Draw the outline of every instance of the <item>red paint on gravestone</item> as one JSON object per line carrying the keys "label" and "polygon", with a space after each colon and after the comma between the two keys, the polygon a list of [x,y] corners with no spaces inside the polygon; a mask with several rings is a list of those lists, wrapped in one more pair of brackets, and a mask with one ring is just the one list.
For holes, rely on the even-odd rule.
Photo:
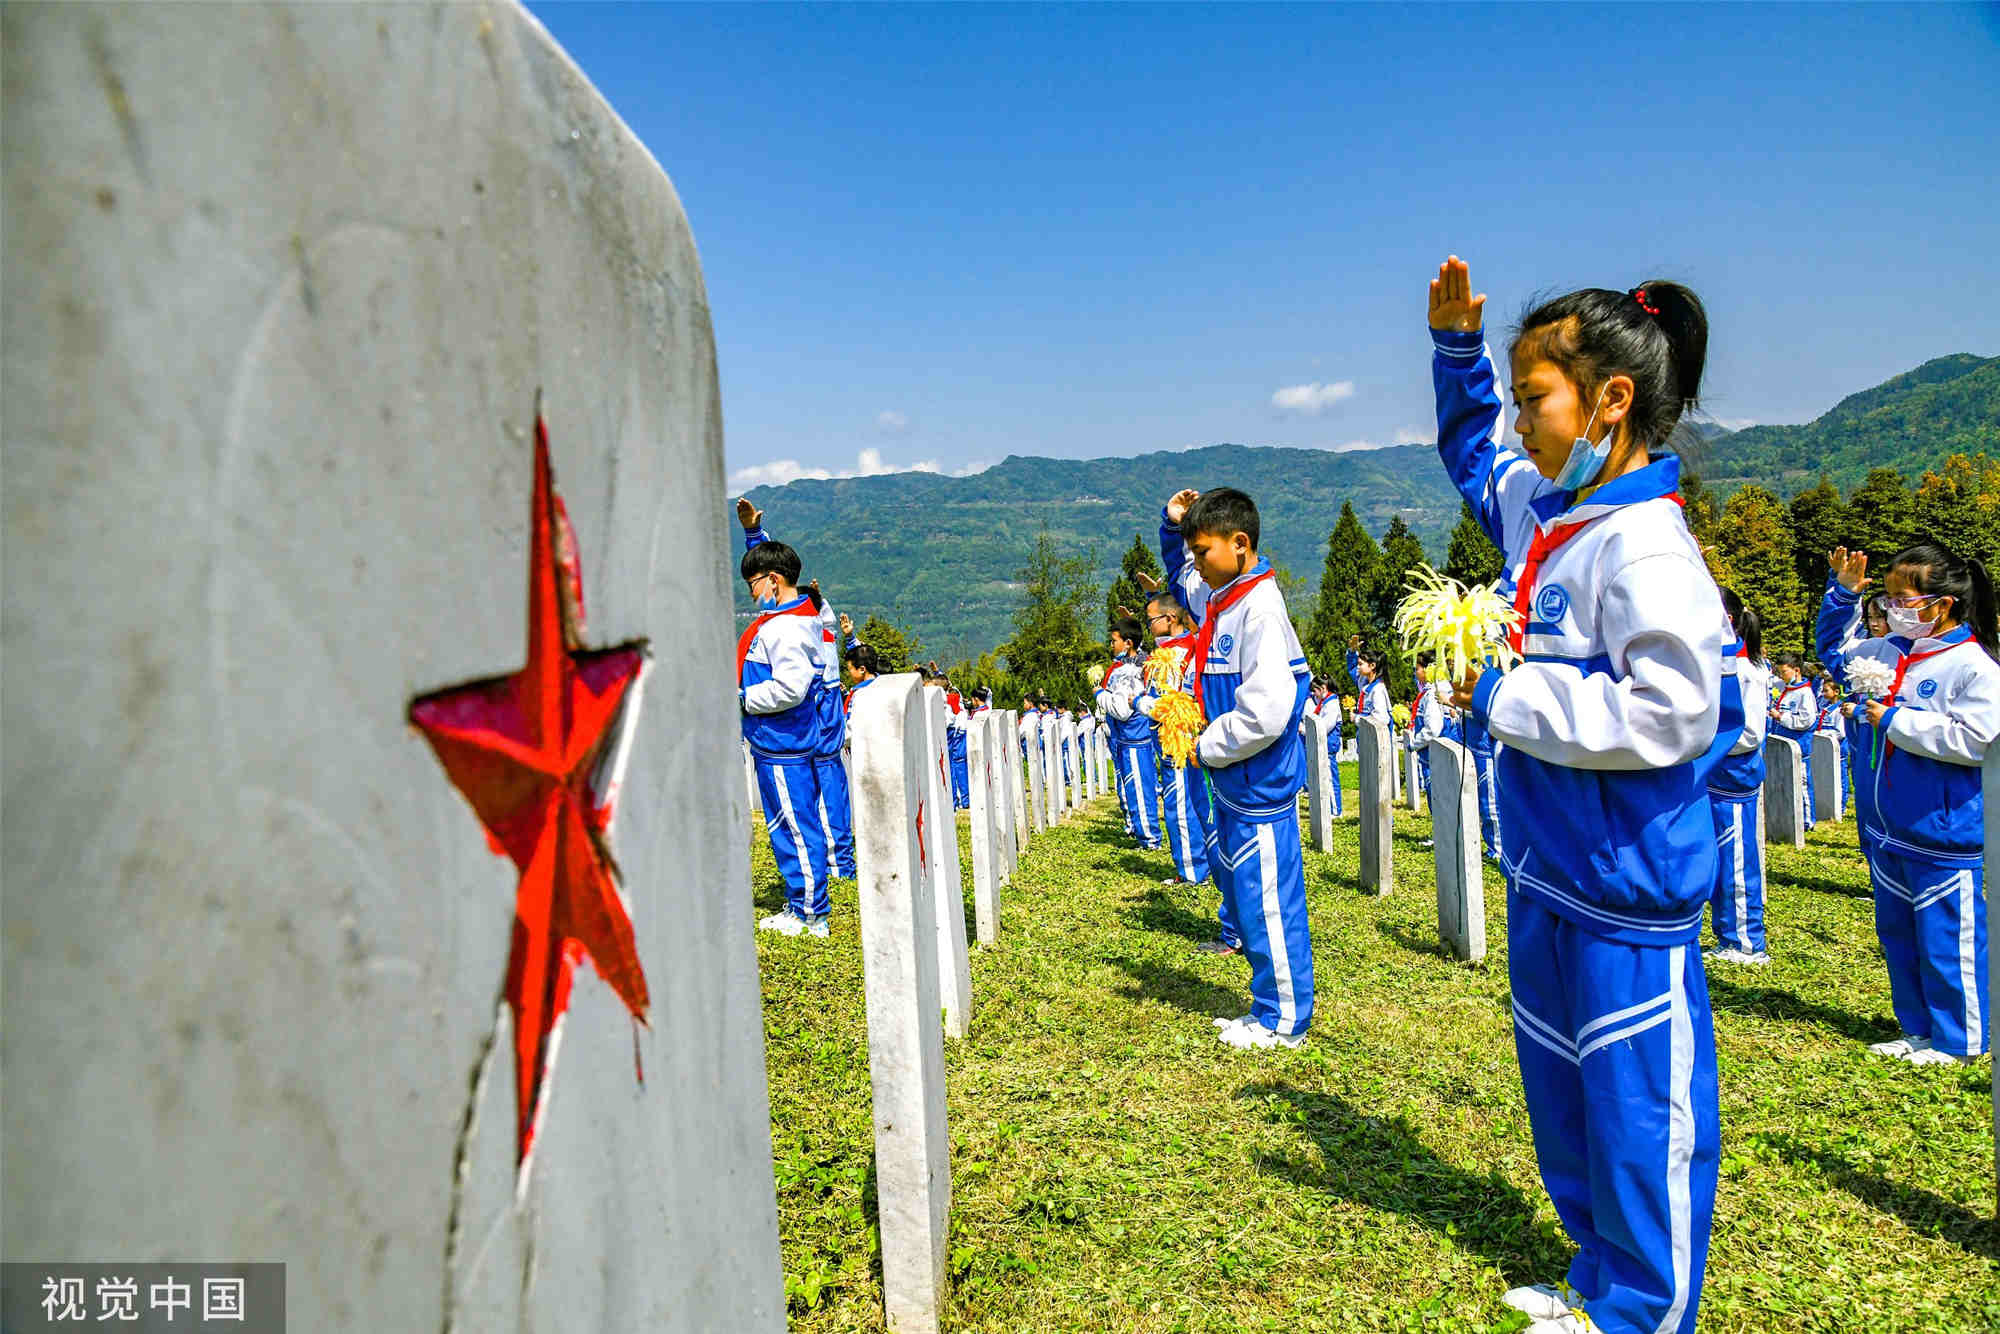
{"label": "red paint on gravestone", "polygon": [[421,696],[409,708],[409,720],[424,733],[452,782],[471,804],[493,848],[511,858],[520,870],[505,993],[513,1015],[517,1096],[517,1165],[525,1173],[545,1102],[560,1022],[567,1009],[575,965],[586,957],[641,1024],[646,1020],[648,992],[617,870],[606,841],[622,752],[619,744],[636,711],[638,685],[650,653],[644,639],[602,650],[583,650],[581,581],[575,542],[551,475],[547,432],[537,403],[529,554],[527,662],[519,672]]}

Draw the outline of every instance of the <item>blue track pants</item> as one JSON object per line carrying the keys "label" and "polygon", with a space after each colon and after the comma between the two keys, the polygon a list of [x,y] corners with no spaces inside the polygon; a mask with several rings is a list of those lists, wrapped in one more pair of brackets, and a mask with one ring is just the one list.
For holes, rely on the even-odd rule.
{"label": "blue track pants", "polygon": [[1499,850],[1497,820],[1497,795],[1495,759],[1491,751],[1473,750],[1479,798],[1478,807],[1483,851],[1490,855],[1497,855]]}
{"label": "blue track pants", "polygon": [[1706,1261],[1718,1174],[1719,1122],[1713,1028],[1700,951],[1695,941],[1675,946],[1629,945],[1596,936],[1511,892],[1508,907],[1509,963],[1517,1048],[1541,1177],[1566,1231],[1579,1248],[1567,1275],[1595,1328],[1617,1334],[1692,1334]]}
{"label": "blue track pants", "polygon": [[1177,874],[1183,881],[1198,882],[1208,879],[1210,871],[1207,852],[1208,834],[1212,819],[1210,798],[1205,779],[1200,770],[1192,765],[1179,767],[1167,762],[1161,767],[1160,776],[1163,816]]}
{"label": "blue track pants", "polygon": [[1161,834],[1157,811],[1158,780],[1155,748],[1151,742],[1123,744],[1118,753],[1120,790],[1125,809],[1128,831],[1143,848],[1158,848]]}
{"label": "blue track pants", "polygon": [[970,805],[969,764],[967,756],[955,746],[950,751],[949,766],[952,798],[955,809],[968,809]]}
{"label": "blue track pants", "polygon": [[1343,797],[1339,756],[1341,743],[1337,734],[1329,737],[1327,745],[1327,755],[1333,816],[1340,817],[1343,813]]}
{"label": "blue track pants", "polygon": [[1753,793],[1727,795],[1711,791],[1710,798],[1718,849],[1717,876],[1710,900],[1711,924],[1721,946],[1753,953],[1765,952],[1765,883],[1762,838],[1764,811],[1762,790]]}
{"label": "blue track pants", "polygon": [[786,883],[788,908],[799,917],[824,915],[831,909],[827,892],[829,849],[818,815],[820,797],[818,773],[813,758],[779,761],[753,756],[774,859]]}
{"label": "blue track pants", "polygon": [[818,786],[818,815],[824,840],[828,849],[828,862],[831,873],[851,880],[857,876],[850,790],[847,769],[840,755],[816,757],[814,765]]}
{"label": "blue track pants", "polygon": [[1286,1037],[1306,1032],[1314,1010],[1313,960],[1305,894],[1299,822],[1293,810],[1271,820],[1251,820],[1218,801],[1213,806],[1216,836],[1210,865],[1230,911],[1223,921],[1227,932],[1231,917],[1240,930],[1244,955],[1250,966],[1251,1013],[1256,1021]]}
{"label": "blue track pants", "polygon": [[1990,1000],[1987,926],[1982,863],[1977,860],[1940,860],[1878,841],[1870,852],[1878,935],[1888,968],[1894,1013],[1905,1033],[1929,1038],[1936,1049],[1962,1057],[1988,1051]]}

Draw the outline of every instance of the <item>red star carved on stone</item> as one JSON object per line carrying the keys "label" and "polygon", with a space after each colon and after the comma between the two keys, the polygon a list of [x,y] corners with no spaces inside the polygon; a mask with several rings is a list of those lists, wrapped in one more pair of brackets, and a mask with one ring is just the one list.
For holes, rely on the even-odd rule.
{"label": "red star carved on stone", "polygon": [[915,821],[921,867],[926,871],[928,870],[927,842],[924,836],[924,802],[920,799]]}
{"label": "red star carved on stone", "polygon": [[601,650],[581,650],[581,580],[572,532],[550,471],[548,438],[537,398],[528,573],[527,661],[519,672],[428,694],[411,702],[408,717],[433,747],[450,780],[470,803],[495,851],[510,857],[520,871],[505,992],[513,1016],[517,1104],[517,1166],[525,1181],[576,964],[585,956],[643,1025],[649,998],[626,902],[606,839],[650,648],[644,639]]}

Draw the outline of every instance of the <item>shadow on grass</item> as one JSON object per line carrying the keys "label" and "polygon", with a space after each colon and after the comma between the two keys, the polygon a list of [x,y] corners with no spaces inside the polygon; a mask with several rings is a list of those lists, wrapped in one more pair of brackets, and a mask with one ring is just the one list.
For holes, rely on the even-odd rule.
{"label": "shadow on grass", "polygon": [[1131,1000],[1163,1002],[1205,1017],[1234,1017],[1244,1012],[1248,987],[1224,987],[1185,969],[1150,961],[1118,956],[1108,959],[1134,979],[1132,984],[1119,988],[1119,994]]}
{"label": "shadow on grass", "polygon": [[1857,1042],[1868,1043],[1886,1040],[1897,1036],[1898,1030],[1893,1020],[1866,1017],[1802,998],[1790,992],[1771,987],[1743,985],[1720,974],[1721,964],[1709,969],[1707,980],[1713,1009],[1754,1014],[1776,1019],[1812,1024],[1829,1029]]}
{"label": "shadow on grass", "polygon": [[1894,1215],[1914,1231],[1941,1238],[1969,1252],[2000,1262],[2000,1223],[1921,1188],[1902,1185],[1866,1169],[1835,1152],[1806,1145],[1787,1135],[1764,1136],[1762,1141],[1789,1162],[1816,1169],[1828,1182],[1875,1209]]}
{"label": "shadow on grass", "polygon": [[1135,849],[1120,854],[1114,861],[1115,866],[1126,873],[1142,880],[1153,882],[1164,878],[1163,872],[1171,873],[1173,869],[1171,854],[1162,849],[1150,852]]}
{"label": "shadow on grass", "polygon": [[1379,922],[1375,925],[1378,933],[1413,952],[1450,960],[1454,957],[1439,939],[1415,934],[1393,923]]}
{"label": "shadow on grass", "polygon": [[1509,1283],[1540,1282],[1565,1270],[1573,1247],[1553,1227],[1535,1220],[1536,1203],[1495,1170],[1480,1175],[1445,1161],[1428,1149],[1407,1119],[1368,1116],[1337,1095],[1303,1090],[1278,1082],[1247,1085],[1234,1095],[1240,1100],[1263,1102],[1273,1121],[1298,1124],[1317,1151],[1317,1162],[1309,1156],[1264,1158],[1264,1167],[1296,1183],[1413,1220],[1451,1239],[1458,1247],[1494,1265]]}
{"label": "shadow on grass", "polygon": [[1873,900],[1872,887],[1867,883],[1857,884],[1828,877],[1787,873],[1771,877],[1780,883],[1810,891],[1866,900]]}
{"label": "shadow on grass", "polygon": [[1176,935],[1200,943],[1216,938],[1219,933],[1219,923],[1213,915],[1206,916],[1190,911],[1161,887],[1155,887],[1127,905],[1123,912],[1125,919],[1136,927],[1149,932]]}

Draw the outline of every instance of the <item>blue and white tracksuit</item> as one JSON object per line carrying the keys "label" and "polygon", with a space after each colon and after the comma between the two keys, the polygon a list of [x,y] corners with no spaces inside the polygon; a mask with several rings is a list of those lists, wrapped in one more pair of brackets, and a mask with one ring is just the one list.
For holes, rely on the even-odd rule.
{"label": "blue and white tracksuit", "polygon": [[[1197,621],[1205,624],[1211,599],[1219,605],[1198,687],[1206,722],[1194,754],[1211,779],[1215,837],[1209,863],[1223,896],[1230,901],[1249,965],[1252,1020],[1284,1037],[1305,1033],[1314,1010],[1313,966],[1296,798],[1306,766],[1300,724],[1308,701],[1310,672],[1278,587],[1263,558],[1225,589],[1210,590],[1196,571],[1178,526],[1167,523],[1163,512],[1159,543],[1169,585]],[[1229,601],[1240,584],[1248,588]]]}
{"label": "blue and white tracksuit", "polygon": [[1483,723],[1468,712],[1462,716],[1460,724],[1466,746],[1473,756],[1479,795],[1479,814],[1483,849],[1486,855],[1496,857],[1500,855],[1500,838],[1497,819],[1497,793],[1495,785],[1495,749],[1493,739]]}
{"label": "blue and white tracksuit", "polygon": [[1135,654],[1117,658],[1095,695],[1107,718],[1128,832],[1146,850],[1158,848],[1161,834],[1157,811],[1157,750],[1150,718],[1136,704],[1149,690]]}
{"label": "blue and white tracksuit", "polygon": [[1717,850],[1717,873],[1710,901],[1711,924],[1720,946],[1756,955],[1765,953],[1764,803],[1766,712],[1762,705],[1769,695],[1764,670],[1746,655],[1725,657],[1724,670],[1734,673],[1741,697],[1746,703],[1741,731],[1708,781]]}
{"label": "blue and white tracksuit", "polygon": [[809,599],[801,596],[781,605],[758,629],[743,662],[740,686],[743,736],[752,753],[774,859],[786,883],[788,911],[801,918],[818,918],[828,914],[829,847],[818,813],[821,792],[816,762],[822,743],[824,682],[821,661],[823,640],[816,616],[793,614],[802,606],[810,613]]}
{"label": "blue and white tracksuit", "polygon": [[[818,698],[822,735],[813,761],[819,794],[814,809],[833,873],[851,879],[857,872],[849,777],[846,765],[846,712],[841,691],[838,616],[829,603],[822,601],[818,609],[823,689]],[[746,552],[772,539],[762,526],[744,531]]]}
{"label": "blue and white tracksuit", "polygon": [[1326,724],[1326,747],[1333,815],[1337,818],[1344,814],[1339,755],[1342,744],[1342,711],[1338,696],[1330,692],[1316,710]]}
{"label": "blue and white tracksuit", "polygon": [[1402,744],[1404,749],[1416,752],[1418,758],[1426,810],[1435,810],[1432,802],[1430,758],[1428,751],[1429,742],[1445,735],[1445,714],[1433,684],[1420,685],[1412,714],[1412,725]]}
{"label": "blue and white tracksuit", "polygon": [[1798,745],[1805,776],[1805,802],[1804,823],[1807,830],[1814,829],[1814,786],[1810,759],[1818,710],[1816,696],[1811,683],[1802,677],[1799,681],[1781,686],[1775,706],[1775,717],[1769,726],[1769,736],[1788,738]]}
{"label": "blue and white tracksuit", "polygon": [[1346,656],[1346,666],[1350,677],[1356,681],[1358,690],[1357,707],[1357,718],[1378,718],[1393,731],[1394,725],[1390,715],[1391,705],[1386,683],[1379,679],[1363,682],[1359,674],[1359,654],[1350,649]]}
{"label": "blue and white tracksuit", "polygon": [[970,793],[968,747],[966,732],[967,716],[961,709],[962,700],[948,701],[947,744],[952,801],[955,809],[970,809]]}
{"label": "blue and white tracksuit", "polygon": [[1509,957],[1517,1046],[1541,1175],[1566,1230],[1580,1247],[1567,1276],[1597,1329],[1688,1334],[1694,1329],[1718,1182],[1719,1126],[1713,1029],[1698,938],[1717,863],[1707,781],[1719,756],[1715,738],[1740,730],[1742,699],[1722,678],[1725,613],[1675,498],[1679,461],[1669,456],[1602,485],[1584,498],[1554,488],[1527,458],[1501,449],[1494,367],[1478,333],[1433,332],[1440,455],[1456,486],[1507,561],[1500,592],[1511,601],[1536,535],[1581,526],[1547,556],[1531,586],[1521,665],[1480,677],[1470,711],[1498,743],[1498,795],[1508,883]]}
{"label": "blue and white tracksuit", "polygon": [[[1163,752],[1159,768],[1162,815],[1178,878],[1197,883],[1210,878],[1208,851],[1213,820],[1208,788],[1198,766],[1176,766],[1166,761]],[[1159,641],[1159,647],[1178,650],[1183,666],[1184,689],[1191,694],[1193,672],[1187,660],[1192,650],[1194,635],[1188,634]],[[1222,940],[1240,944],[1240,933],[1234,929],[1228,903],[1221,911]],[[1136,707],[1150,718],[1158,696],[1150,694],[1138,697]]]}
{"label": "blue and white tracksuit", "polygon": [[[1904,669],[1904,677],[1878,727],[1870,729],[1860,708],[1856,708],[1856,818],[1867,818],[1873,837],[1864,839],[1875,892],[1876,925],[1889,974],[1894,1012],[1904,1032],[1954,1056],[1972,1056],[1988,1051],[1990,1000],[1987,924],[1983,878],[1984,826],[1981,766],[1988,746],[2000,731],[2000,669],[1963,625],[1939,637],[1910,641],[1900,636],[1854,641],[1846,635],[1858,618],[1857,596],[1836,585],[1825,594],[1816,635],[1821,660],[1837,673],[1858,657]],[[1880,731],[1881,762],[1862,772],[1859,754],[1873,746]]]}

